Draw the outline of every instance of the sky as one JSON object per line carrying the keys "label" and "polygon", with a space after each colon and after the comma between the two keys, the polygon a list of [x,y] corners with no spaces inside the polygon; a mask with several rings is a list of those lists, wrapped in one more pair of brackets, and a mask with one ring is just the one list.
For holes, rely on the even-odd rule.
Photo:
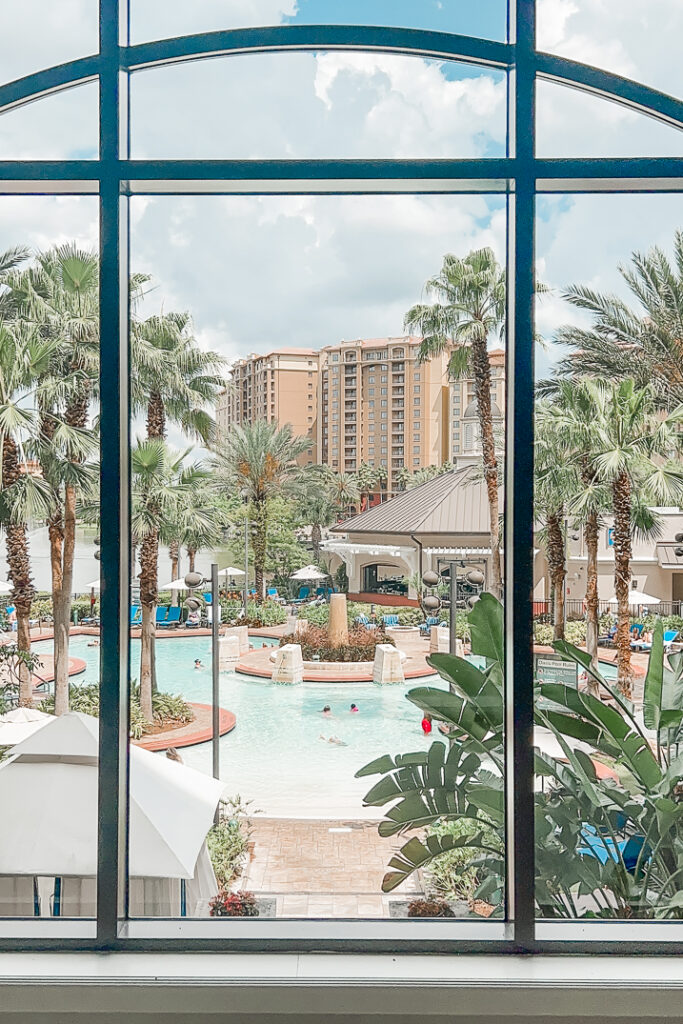
{"label": "sky", "polygon": [[[131,204],[133,268],[153,274],[155,286],[146,299],[145,313],[179,308],[191,311],[200,344],[220,350],[228,359],[280,345],[322,346],[347,338],[401,334],[404,311],[421,298],[424,280],[438,271],[443,255],[491,244],[501,261],[505,253],[505,206],[500,197],[140,197]],[[139,73],[132,83],[132,155],[156,158],[420,157],[497,156],[505,151],[506,82],[498,72],[403,56],[341,52],[237,56]],[[537,245],[538,273],[552,289],[539,305],[537,326],[552,345],[539,356],[539,373],[544,376],[556,355],[551,339],[558,325],[577,318],[561,299],[562,288],[577,281],[624,294],[617,268],[633,252],[657,244],[670,251],[674,228],[683,225],[683,197],[567,196],[540,199]],[[505,38],[506,3],[494,0],[286,0],[132,0],[132,41],[188,32],[261,24],[334,22],[392,24]],[[539,47],[635,77],[664,90],[683,95],[683,71],[678,52],[683,32],[683,4],[674,0],[539,0]],[[539,88],[539,156],[683,155],[683,134],[607,103],[545,82]],[[6,80],[95,50],[97,35],[96,0],[23,0],[23,4],[0,4],[0,67]],[[8,158],[94,157],[97,143],[97,86],[88,85],[0,117],[0,151]],[[97,244],[97,209],[92,198],[0,198],[1,246],[24,243],[40,248],[72,238],[89,247]]]}

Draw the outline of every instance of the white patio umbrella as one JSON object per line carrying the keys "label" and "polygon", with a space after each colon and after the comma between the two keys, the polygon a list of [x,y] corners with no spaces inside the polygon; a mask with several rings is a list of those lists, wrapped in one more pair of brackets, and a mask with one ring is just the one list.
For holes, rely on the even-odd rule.
{"label": "white patio umbrella", "polygon": [[[651,605],[657,605],[661,603],[661,599],[638,590],[634,589],[629,592],[629,607],[637,607]],[[616,607],[619,604],[615,595],[609,600],[609,604]]]}
{"label": "white patio umbrella", "polygon": [[100,584],[101,582],[99,578],[98,579],[86,584],[84,589],[89,590],[100,590]]}
{"label": "white patio umbrella", "polygon": [[9,593],[13,590],[12,585],[5,581],[0,581],[0,593],[3,594]]}
{"label": "white patio umbrella", "polygon": [[314,565],[310,564],[298,570],[290,575],[290,579],[305,581],[311,581],[320,580],[328,578],[329,574],[323,572]]}
{"label": "white patio umbrella", "polygon": [[234,576],[245,576],[245,571],[241,569],[234,567],[228,567],[223,569],[219,570],[218,575],[221,576],[231,577]]}
{"label": "white patio umbrella", "polygon": [[159,587],[159,591],[176,590],[187,590],[188,588],[183,578],[179,578],[163,585]]}
{"label": "white patio umbrella", "polygon": [[[0,815],[7,824],[0,847],[0,876],[95,876],[97,863],[97,810],[98,720],[88,715],[71,712],[53,719],[13,749],[12,756],[0,765]],[[193,879],[224,783],[174,761],[132,745],[130,751],[130,876],[151,879]]]}
{"label": "white patio umbrella", "polygon": [[49,722],[54,720],[53,716],[35,709],[20,707],[0,715],[0,747],[12,747],[26,739]]}

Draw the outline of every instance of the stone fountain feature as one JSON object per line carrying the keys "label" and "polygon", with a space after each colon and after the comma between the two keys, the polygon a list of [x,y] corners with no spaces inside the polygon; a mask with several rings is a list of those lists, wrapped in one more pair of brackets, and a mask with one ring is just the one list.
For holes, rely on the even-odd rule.
{"label": "stone fountain feature", "polygon": [[339,593],[330,595],[329,616],[329,634],[330,640],[333,645],[340,645],[348,643],[348,632],[347,599],[345,593]]}

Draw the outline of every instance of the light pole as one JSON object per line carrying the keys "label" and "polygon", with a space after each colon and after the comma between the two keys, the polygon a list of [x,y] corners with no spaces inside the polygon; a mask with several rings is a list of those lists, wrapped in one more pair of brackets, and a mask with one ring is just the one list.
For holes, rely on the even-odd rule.
{"label": "light pole", "polygon": [[248,583],[249,561],[249,520],[247,515],[245,515],[244,550],[244,586],[243,593],[244,615],[245,624],[248,618]]}
{"label": "light pole", "polygon": [[199,609],[200,603],[192,594],[193,590],[207,583],[211,584],[212,626],[212,773],[214,778],[219,779],[220,775],[219,750],[220,727],[219,684],[219,637],[220,615],[218,576],[218,567],[217,563],[212,563],[210,579],[206,579],[197,573],[188,573],[183,580],[190,591],[186,604],[192,610]]}

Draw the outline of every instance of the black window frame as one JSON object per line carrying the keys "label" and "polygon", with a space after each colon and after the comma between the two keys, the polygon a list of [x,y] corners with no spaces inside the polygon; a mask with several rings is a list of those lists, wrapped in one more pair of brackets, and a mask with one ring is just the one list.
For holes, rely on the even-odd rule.
{"label": "black window frame", "polygon": [[[683,101],[623,77],[536,50],[536,0],[511,0],[507,43],[421,30],[357,26],[284,26],[216,31],[128,46],[128,0],[100,0],[100,53],[38,72],[0,87],[0,113],[86,82],[100,81],[100,150],[95,160],[0,161],[0,194],[90,194],[99,196],[100,222],[101,416],[101,493],[118,496],[118,514],[101,517],[102,643],[97,906],[97,921],[0,921],[0,949],[111,951],[280,951],[530,953],[679,954],[683,948],[683,927],[675,924],[592,922],[554,924],[535,920],[534,875],[532,593],[533,589],[534,295],[535,204],[538,195],[567,192],[683,193],[683,158],[536,159],[535,81],[541,79],[567,85],[683,129]],[[506,630],[507,812],[507,916],[505,922],[273,921],[133,921],[126,919],[129,641],[127,584],[130,578],[128,308],[128,199],[135,194],[227,192],[258,195],[282,184],[290,192],[353,194],[384,191],[504,194],[508,200],[508,279],[506,513]],[[367,50],[462,61],[508,73],[509,108],[506,155],[502,158],[418,160],[129,160],[128,76],[136,70],[219,55],[342,49]]]}

